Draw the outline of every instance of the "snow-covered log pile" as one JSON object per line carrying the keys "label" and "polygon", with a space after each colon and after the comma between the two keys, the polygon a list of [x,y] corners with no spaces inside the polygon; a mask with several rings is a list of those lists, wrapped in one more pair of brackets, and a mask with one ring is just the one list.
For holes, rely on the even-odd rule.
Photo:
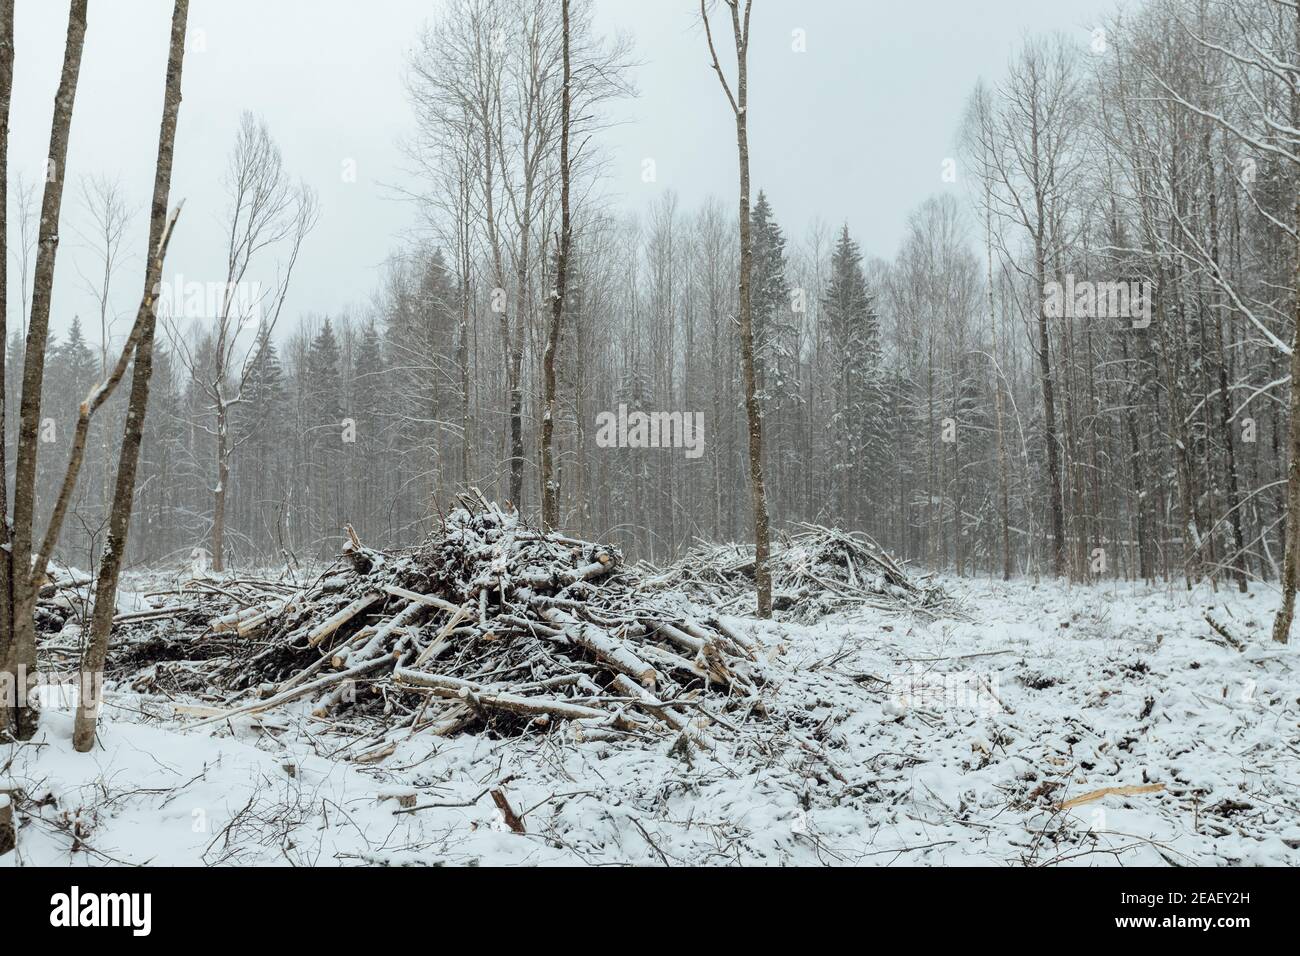
{"label": "snow-covered log pile", "polygon": [[504,735],[566,723],[572,735],[583,738],[677,734],[707,748],[712,736],[736,725],[723,714],[762,712],[757,693],[762,680],[752,642],[715,619],[698,621],[662,597],[643,593],[635,576],[621,571],[618,549],[535,530],[482,499],[467,497],[421,548],[400,552],[375,552],[354,539],[339,564],[309,587],[256,600],[224,600],[214,591],[203,598],[208,618],[203,636],[238,649],[217,669],[225,687],[254,691],[253,699],[230,701],[209,720],[255,713],[307,698],[315,716],[370,716],[436,733],[485,728]]}
{"label": "snow-covered log pile", "polygon": [[[782,619],[805,623],[813,622],[830,613],[860,607],[940,614],[953,613],[955,604],[942,588],[923,579],[912,579],[886,552],[864,535],[805,523],[793,533],[775,537],[770,558],[774,610]],[[650,587],[680,591],[718,607],[736,606],[754,597],[754,551],[752,545],[700,543],[689,551],[682,559],[660,573],[648,575],[645,582]]]}
{"label": "snow-covered log pile", "polygon": [[75,568],[67,568],[51,564],[47,569],[44,582],[39,589],[35,614],[35,625],[38,633],[58,633],[70,619],[81,619],[86,615],[89,602],[91,579],[89,575]]}

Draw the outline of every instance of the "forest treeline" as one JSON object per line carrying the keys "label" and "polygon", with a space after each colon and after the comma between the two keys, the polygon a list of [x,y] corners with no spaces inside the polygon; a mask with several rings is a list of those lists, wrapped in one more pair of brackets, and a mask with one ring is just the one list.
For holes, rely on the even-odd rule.
{"label": "forest treeline", "polygon": [[[1150,0],[1078,37],[1025,37],[1002,75],[973,84],[951,157],[932,156],[936,192],[913,212],[897,250],[862,249],[853,223],[809,221],[811,210],[779,207],[758,193],[752,214],[755,369],[763,420],[768,508],[776,531],[809,521],[866,531],[900,557],[963,574],[1058,574],[1194,581],[1206,576],[1237,586],[1282,576],[1300,213],[1300,12],[1286,0]],[[559,6],[536,0],[452,0],[415,45],[407,69],[414,132],[407,144],[423,236],[392,256],[368,302],[334,314],[281,318],[284,287],[267,288],[258,318],[172,316],[157,344],[129,550],[135,563],[186,562],[201,547],[242,566],[332,556],[350,523],[364,541],[393,546],[419,541],[456,493],[471,485],[537,515],[544,350],[558,233]],[[632,213],[601,200],[605,166],[596,146],[607,105],[630,94],[627,43],[595,35],[589,5],[573,4],[575,207],[557,374],[555,442],[561,528],[621,543],[633,557],[667,561],[696,539],[752,540],[744,403],[736,329],[739,247],[730,197],[686,209],[670,189]],[[286,282],[315,215],[308,190],[293,186],[266,127],[246,116],[231,156],[231,170],[272,168],[278,202],[263,249]],[[60,557],[85,567],[102,546],[124,401],[116,399],[96,421]],[[620,409],[704,414],[704,454],[689,459],[680,448],[600,447],[595,439],[597,416]],[[80,321],[51,348],[45,405],[62,436],[108,360]],[[1147,324],[1125,315],[1058,315],[1046,306],[1049,286],[1118,283],[1146,290]],[[21,368],[22,337],[8,343],[9,369]],[[54,477],[61,455],[45,453],[40,468]],[[756,188],[771,157],[755,156]]]}

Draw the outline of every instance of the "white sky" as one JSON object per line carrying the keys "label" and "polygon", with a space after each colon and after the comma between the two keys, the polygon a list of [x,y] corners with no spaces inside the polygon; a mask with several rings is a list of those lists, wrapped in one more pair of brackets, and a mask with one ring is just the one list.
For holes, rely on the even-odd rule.
{"label": "white sky", "polygon": [[[222,172],[242,109],[264,115],[291,171],[320,191],[322,219],[304,249],[285,318],[290,323],[302,312],[334,313],[366,302],[377,282],[379,266],[414,221],[411,208],[394,197],[390,185],[406,182],[398,141],[412,129],[401,78],[404,59],[423,21],[436,13],[439,0],[192,0],[172,196],[187,203],[169,254],[168,277],[221,279]],[[754,187],[765,189],[788,236],[802,236],[811,220],[848,223],[869,256],[892,256],[910,210],[933,192],[958,187],[941,182],[941,162],[950,155],[963,104],[978,76],[996,80],[1023,34],[1056,29],[1085,38],[1093,6],[1053,0],[755,0],[751,43],[751,152]],[[79,277],[93,262],[77,229],[85,226],[76,179],[85,173],[118,177],[137,214],[127,248],[131,261],[116,278],[115,308],[126,317],[137,304],[171,11],[171,0],[93,0],[73,126],[54,306],[54,326],[62,331],[78,311],[91,330],[96,310]],[[637,99],[618,105],[621,123],[603,134],[613,179],[606,188],[622,206],[644,210],[663,190],[675,190],[687,210],[711,193],[732,201],[736,174],[734,125],[712,71],[693,0],[597,0],[597,25],[604,33],[627,32],[635,43]],[[67,0],[18,0],[9,169],[37,181],[41,175],[66,26]],[[20,322],[11,210],[10,329]],[[340,173],[344,159],[356,160],[359,181],[347,184]],[[642,183],[642,161],[654,158],[658,180]],[[790,49],[794,29],[806,30],[806,53]]]}

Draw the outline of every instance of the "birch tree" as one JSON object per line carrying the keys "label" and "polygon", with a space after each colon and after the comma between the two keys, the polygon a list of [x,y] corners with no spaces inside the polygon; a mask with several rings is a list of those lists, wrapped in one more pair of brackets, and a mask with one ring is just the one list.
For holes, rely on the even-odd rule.
{"label": "birch tree", "polygon": [[764,479],[763,450],[763,424],[757,393],[751,288],[753,255],[750,214],[750,179],[748,133],[748,47],[752,0],[723,0],[730,14],[737,65],[734,92],[720,64],[713,38],[706,0],[701,0],[700,13],[704,26],[712,65],[735,118],[739,168],[739,224],[740,246],[739,307],[740,337],[744,395],[748,429],[748,462],[752,504],[755,547],[755,577],[757,592],[757,610],[760,617],[769,618],[772,611],[771,579],[768,564],[770,548],[769,520]]}
{"label": "birch tree", "polygon": [[[8,445],[7,406],[8,387],[6,377],[7,355],[0,358],[0,479],[0,547],[0,697],[7,691],[17,692],[17,677],[11,656],[14,650],[13,585],[12,545],[8,517],[7,449]],[[0,348],[6,348],[8,341],[7,315],[8,255],[8,155],[9,117],[12,92],[14,59],[14,0],[0,0]],[[11,709],[7,701],[0,699],[0,736],[9,731]]]}
{"label": "birch tree", "polygon": [[[224,571],[226,544],[226,508],[231,472],[231,459],[238,444],[230,429],[232,409],[243,401],[245,389],[257,358],[278,323],[303,242],[318,220],[318,203],[314,191],[304,184],[291,183],[278,147],[265,123],[245,112],[229,159],[226,181],[230,201],[227,223],[226,261],[217,314],[212,327],[213,351],[207,366],[197,363],[195,353],[186,348],[184,336],[172,335],[182,360],[204,389],[209,415],[200,426],[213,438],[211,546],[212,569]],[[277,281],[264,291],[252,278],[271,252],[279,252]]]}
{"label": "birch tree", "polygon": [[55,98],[47,158],[47,174],[43,197],[31,305],[24,355],[18,441],[14,483],[12,562],[13,649],[11,653],[18,679],[14,732],[19,739],[28,740],[35,733],[37,715],[24,685],[34,678],[36,670],[35,603],[42,580],[32,574],[37,465],[42,405],[42,394],[67,152],[87,23],[87,0],[71,0],[64,57]]}
{"label": "birch tree", "polygon": [[1031,267],[1025,276],[1031,283],[1030,296],[1044,420],[1044,456],[1052,539],[1052,566],[1056,576],[1066,573],[1066,536],[1061,468],[1062,450],[1057,421],[1057,388],[1053,373],[1052,346],[1045,300],[1053,233],[1063,195],[1070,189],[1077,162],[1072,143],[1079,127],[1078,94],[1074,52],[1062,39],[1029,40],[1017,57],[999,94],[1003,106],[994,114],[976,114],[987,127],[976,135],[992,147],[977,155],[986,168],[984,175],[999,186],[988,195],[998,214],[1021,227],[1032,246]]}
{"label": "birch tree", "polygon": [[554,465],[554,430],[556,410],[556,353],[559,347],[565,303],[568,262],[571,244],[570,183],[571,174],[569,150],[571,98],[571,52],[569,0],[562,0],[563,63],[562,100],[560,130],[561,222],[555,270],[555,284],[551,304],[551,318],[548,330],[543,362],[544,394],[541,446],[541,486],[543,527],[548,530],[557,528],[560,522],[558,481]]}
{"label": "birch tree", "polygon": [[150,219],[149,242],[142,297],[136,320],[141,330],[135,345],[130,401],[120,450],[107,546],[97,575],[90,636],[81,665],[81,692],[75,717],[73,742],[77,752],[88,752],[94,744],[103,673],[113,619],[116,612],[118,582],[125,555],[133,507],[140,448],[148,404],[159,289],[166,250],[177,217],[168,215],[175,138],[179,112],[189,0],[175,0],[171,29]]}
{"label": "birch tree", "polygon": [[[1169,101],[1230,136],[1251,155],[1253,163],[1271,163],[1293,184],[1300,173],[1300,4],[1286,0],[1218,0],[1218,18],[1176,16],[1175,23],[1205,54],[1222,58],[1226,65],[1222,86],[1232,92],[1237,103],[1250,104],[1241,117],[1230,115],[1223,104],[1199,102],[1175,85],[1175,78],[1157,71],[1154,79]],[[1246,188],[1247,200],[1290,240],[1293,250],[1290,295],[1291,338],[1289,344],[1270,329],[1261,309],[1224,267],[1217,250],[1217,229],[1207,245],[1174,204],[1171,213],[1174,231],[1170,242],[1180,254],[1205,267],[1217,291],[1250,321],[1289,362],[1286,511],[1281,603],[1271,632],[1274,640],[1285,644],[1289,638],[1300,571],[1300,195],[1293,188],[1288,218],[1270,213],[1254,189]]]}

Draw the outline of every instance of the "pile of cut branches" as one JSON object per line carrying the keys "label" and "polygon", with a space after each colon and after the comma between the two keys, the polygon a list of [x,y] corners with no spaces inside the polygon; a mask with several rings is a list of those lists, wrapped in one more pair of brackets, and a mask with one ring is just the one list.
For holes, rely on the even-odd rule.
{"label": "pile of cut branches", "polygon": [[480,497],[462,496],[460,506],[445,518],[442,529],[418,548],[388,553],[365,548],[353,533],[340,561],[309,587],[281,593],[204,594],[205,637],[240,649],[218,665],[226,687],[252,692],[253,699],[206,715],[211,722],[260,712],[306,698],[315,717],[368,716],[440,734],[478,728],[505,735],[563,724],[579,739],[677,734],[707,749],[713,736],[736,729],[735,721],[763,709],[757,688],[763,683],[754,643],[719,620],[694,618],[664,597],[644,594],[636,576],[621,570],[618,549],[534,529]]}
{"label": "pile of cut branches", "polygon": [[[145,606],[117,612],[106,671],[113,679],[128,679],[135,690],[142,692],[185,693],[211,690],[215,668],[223,668],[233,659],[244,655],[257,627],[269,620],[269,616],[256,621],[252,615],[241,615],[233,626],[221,619],[237,608],[274,609],[302,589],[295,581],[235,574],[213,575],[201,571],[176,575],[166,586],[161,581],[139,594]],[[46,644],[42,652],[59,649]]]}
{"label": "pile of cut branches", "polygon": [[[861,607],[942,615],[956,612],[955,603],[943,589],[926,578],[910,578],[900,565],[866,535],[803,523],[792,533],[779,535],[773,543],[770,560],[774,611],[783,619],[808,623],[834,612]],[[733,607],[754,599],[754,553],[752,545],[699,543],[666,570],[646,575],[645,584],[656,589],[677,590],[721,608]]]}
{"label": "pile of cut branches", "polygon": [[47,569],[43,582],[38,590],[35,618],[35,630],[41,634],[58,634],[69,620],[82,620],[87,616],[91,583],[91,577],[79,569],[61,566],[51,563]]}

